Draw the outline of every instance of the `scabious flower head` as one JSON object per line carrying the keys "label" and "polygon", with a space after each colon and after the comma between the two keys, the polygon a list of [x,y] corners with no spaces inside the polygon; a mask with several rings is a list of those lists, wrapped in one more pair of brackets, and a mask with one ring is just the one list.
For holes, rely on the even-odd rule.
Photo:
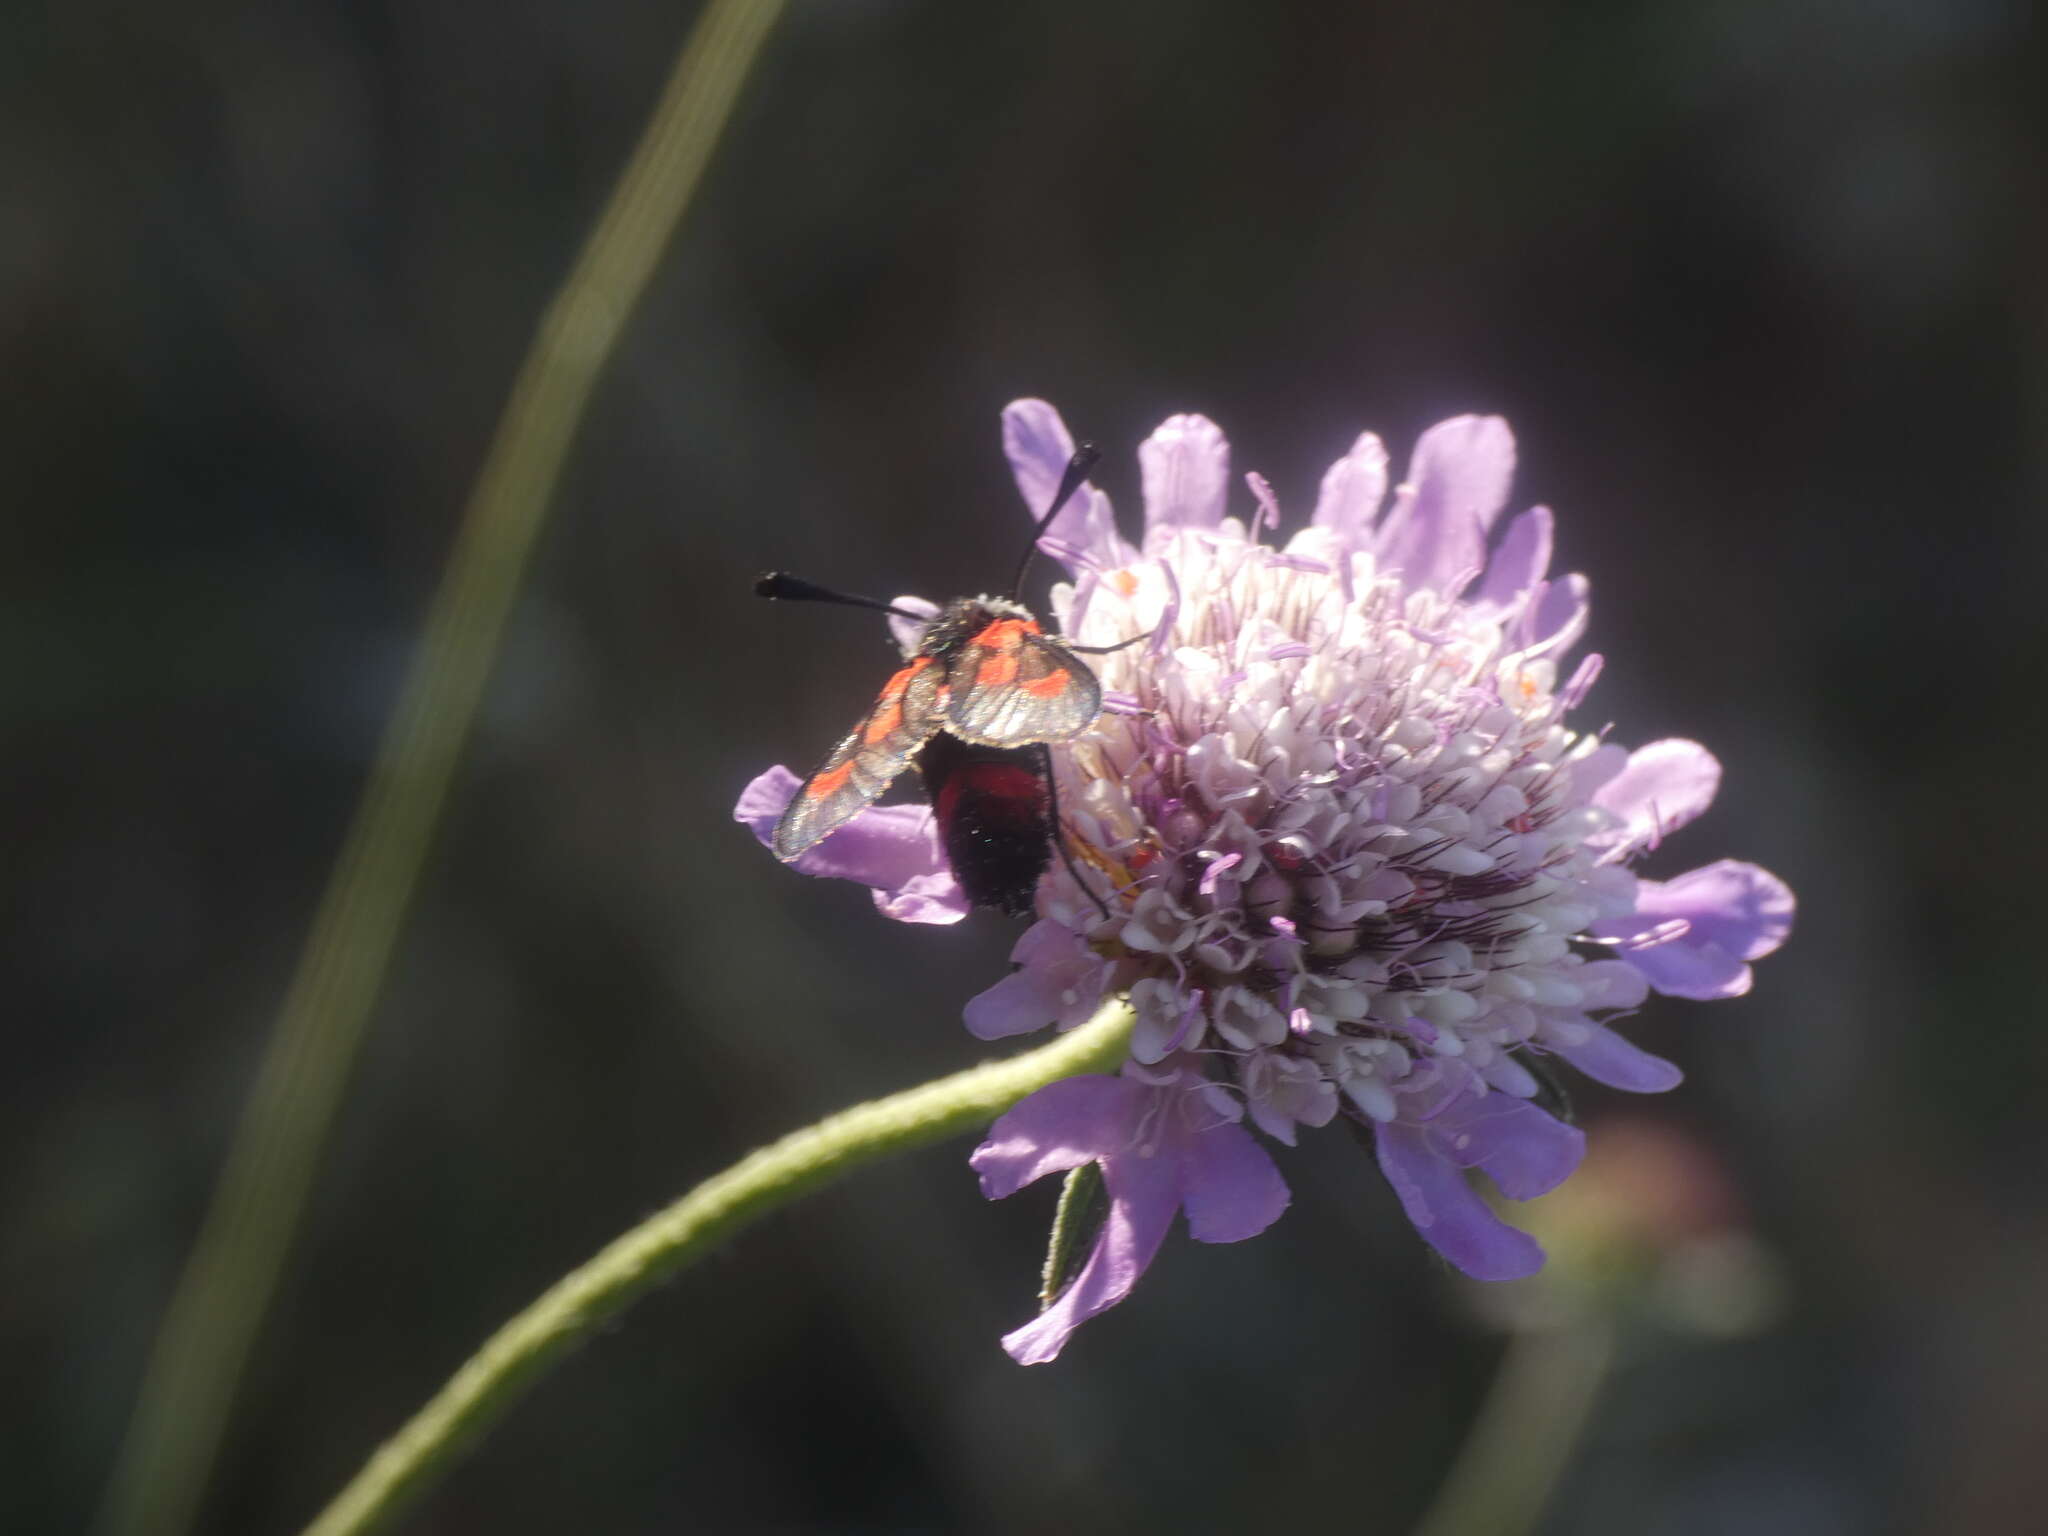
{"label": "scabious flower head", "polygon": [[[1126,1296],[1181,1210],[1198,1241],[1235,1241],[1263,1230],[1287,1204],[1287,1191],[1258,1133],[1284,1144],[1341,1116],[1370,1128],[1378,1162],[1413,1225],[1453,1265],[1479,1279],[1519,1278],[1542,1266],[1537,1242],[1499,1218],[1465,1178],[1476,1167],[1512,1200],[1540,1195],[1571,1174],[1584,1137],[1545,1107],[1544,1081],[1560,1060],[1608,1086],[1645,1093],[1675,1086],[1680,1072],[1611,1028],[1652,991],[1705,1000],[1739,995],[1791,926],[1791,892],[1759,867],[1724,860],[1659,883],[1631,867],[1711,803],[1720,766],[1699,744],[1665,740],[1632,751],[1565,723],[1598,678],[1600,657],[1565,663],[1587,622],[1586,579],[1550,576],[1552,514],[1534,507],[1493,536],[1514,468],[1513,438],[1499,418],[1461,417],[1426,431],[1390,496],[1387,451],[1368,433],[1324,475],[1310,523],[1279,543],[1280,509],[1265,479],[1248,474],[1249,519],[1229,515],[1229,445],[1206,418],[1177,416],[1139,447],[1146,515],[1141,546],[1123,541],[1104,495],[1090,486],[1052,523],[1041,546],[1068,568],[1051,606],[1069,640],[1093,646],[1151,637],[1098,660],[1108,706],[1088,733],[1054,754],[1066,839],[1110,915],[1056,862],[1013,954],[1017,969],[966,1006],[966,1026],[985,1040],[1081,1022],[1109,996],[1127,996],[1139,1020],[1122,1074],[1052,1084],[1001,1117],[972,1160],[990,1197],[1092,1161],[1103,1171],[1110,1212],[1089,1259],[1054,1305],[1003,1341],[1020,1362],[1051,1360],[1076,1325]],[[890,916],[942,923],[965,913],[921,811],[872,809],[797,866],[865,881]],[[1047,505],[1073,443],[1050,405],[1022,400],[1005,411],[1005,444],[1027,509]],[[764,834],[798,782],[779,767],[751,784],[735,814]]]}

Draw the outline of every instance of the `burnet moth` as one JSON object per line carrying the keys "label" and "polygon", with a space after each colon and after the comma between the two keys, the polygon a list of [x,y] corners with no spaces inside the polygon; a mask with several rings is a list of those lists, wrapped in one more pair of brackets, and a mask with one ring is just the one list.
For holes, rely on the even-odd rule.
{"label": "burnet moth", "polygon": [[925,782],[948,863],[971,904],[1026,916],[1055,849],[1106,917],[1107,909],[1072,864],[1061,836],[1049,746],[1075,739],[1101,712],[1101,684],[1079,653],[1098,654],[1121,647],[1078,647],[1046,634],[1017,598],[1044,530],[1078,490],[1100,454],[1083,443],[1070,460],[1051,504],[1038,520],[1008,595],[955,598],[929,618],[870,598],[837,593],[781,572],[758,580],[756,594],[770,599],[822,601],[880,610],[925,626],[906,665],[889,679],[862,721],[829,754],[798,790],[774,828],[771,847],[779,859],[792,861],[872,803],[915,760]]}

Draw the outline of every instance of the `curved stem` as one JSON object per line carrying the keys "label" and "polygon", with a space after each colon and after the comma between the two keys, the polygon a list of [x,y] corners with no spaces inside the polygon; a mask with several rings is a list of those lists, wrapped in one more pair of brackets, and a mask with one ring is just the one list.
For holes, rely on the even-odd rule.
{"label": "curved stem", "polygon": [[1547,1502],[1570,1459],[1612,1365],[1616,1345],[1612,1323],[1600,1318],[1580,1318],[1551,1327],[1532,1327],[1513,1334],[1488,1394],[1433,1504],[1414,1529],[1413,1536],[1523,1536],[1536,1528]]}
{"label": "curved stem", "polygon": [[400,698],[288,990],[211,1206],[158,1334],[100,1516],[100,1528],[116,1536],[176,1536],[188,1529],[217,1454],[237,1384],[268,1306],[499,647],[501,633],[592,390],[689,201],[783,0],[710,0],[681,53],[660,101],[584,249],[542,319],[487,454]]}
{"label": "curved stem", "polygon": [[1089,1023],[1041,1048],[838,1113],[749,1156],[617,1239],[498,1330],[421,1410],[376,1454],[307,1529],[304,1536],[354,1536],[382,1525],[419,1494],[556,1360],[640,1296],[744,1225],[803,1194],[879,1158],[979,1127],[1040,1086],[1074,1075],[1110,1069],[1125,1056],[1134,1015],[1120,999],[1105,1006]]}

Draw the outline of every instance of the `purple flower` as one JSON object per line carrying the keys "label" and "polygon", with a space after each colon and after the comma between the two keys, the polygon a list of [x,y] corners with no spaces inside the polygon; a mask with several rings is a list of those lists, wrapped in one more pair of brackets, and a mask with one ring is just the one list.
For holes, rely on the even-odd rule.
{"label": "purple flower", "polygon": [[[1084,645],[1153,638],[1098,659],[1106,696],[1129,701],[1055,755],[1065,836],[1112,910],[1106,917],[1056,861],[1013,956],[1017,970],[967,1005],[968,1027],[983,1039],[1078,1023],[1108,997],[1126,996],[1139,1016],[1123,1075],[1055,1083],[1004,1115],[973,1160],[991,1197],[1089,1161],[1102,1166],[1111,1212],[1092,1254],[1067,1292],[1004,1343],[1020,1361],[1050,1360],[1074,1326],[1126,1296],[1179,1210],[1199,1240],[1228,1242],[1261,1231],[1285,1207],[1285,1189],[1249,1125],[1284,1144],[1340,1115],[1372,1129],[1379,1164],[1411,1222],[1454,1265],[1479,1279],[1513,1279],[1541,1267],[1536,1241],[1501,1220],[1465,1180],[1477,1168],[1510,1200],[1539,1195],[1571,1174],[1584,1138],[1535,1103],[1546,1058],[1629,1092],[1668,1090],[1681,1073],[1612,1029],[1652,991],[1700,1000],[1737,996],[1790,929],[1794,900],[1782,881],[1756,866],[1723,861],[1655,882],[1631,867],[1710,806],[1721,767],[1698,743],[1659,741],[1631,752],[1564,723],[1598,679],[1598,656],[1563,665],[1586,626],[1589,587],[1581,575],[1550,576],[1553,516],[1540,506],[1499,523],[1515,466],[1512,436],[1499,418],[1461,417],[1427,431],[1390,495],[1387,451],[1368,433],[1325,475],[1309,525],[1275,548],[1278,506],[1264,478],[1250,474],[1251,526],[1229,515],[1229,446],[1212,422],[1181,415],[1139,448],[1147,524],[1138,548],[1121,539],[1103,493],[1088,487],[1053,524],[1041,546],[1069,571],[1050,604],[1066,635]],[[868,883],[890,916],[951,922],[961,906],[921,810],[870,809],[797,866]],[[1051,406],[1024,400],[1006,410],[1004,440],[1026,507],[1043,506],[1073,446]],[[796,782],[780,768],[752,784],[738,814],[763,834]]]}

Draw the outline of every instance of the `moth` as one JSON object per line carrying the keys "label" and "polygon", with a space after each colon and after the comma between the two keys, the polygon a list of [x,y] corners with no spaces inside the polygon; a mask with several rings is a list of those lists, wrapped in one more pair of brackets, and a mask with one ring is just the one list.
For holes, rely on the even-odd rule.
{"label": "moth", "polygon": [[884,685],[864,716],[799,788],[773,830],[772,849],[783,861],[792,861],[875,801],[913,761],[921,771],[949,864],[970,903],[1018,916],[1031,912],[1037,886],[1056,850],[1099,907],[1101,901],[1073,867],[1059,832],[1056,788],[1048,748],[1085,733],[1102,710],[1101,684],[1081,655],[1106,653],[1122,646],[1081,647],[1044,633],[1035,615],[1016,599],[1044,529],[1073,496],[1100,455],[1084,443],[1069,461],[1051,505],[1039,519],[1008,594],[956,598],[928,618],[871,598],[838,593],[779,571],[760,578],[755,593],[771,599],[829,602],[883,611],[924,625],[913,652]]}

